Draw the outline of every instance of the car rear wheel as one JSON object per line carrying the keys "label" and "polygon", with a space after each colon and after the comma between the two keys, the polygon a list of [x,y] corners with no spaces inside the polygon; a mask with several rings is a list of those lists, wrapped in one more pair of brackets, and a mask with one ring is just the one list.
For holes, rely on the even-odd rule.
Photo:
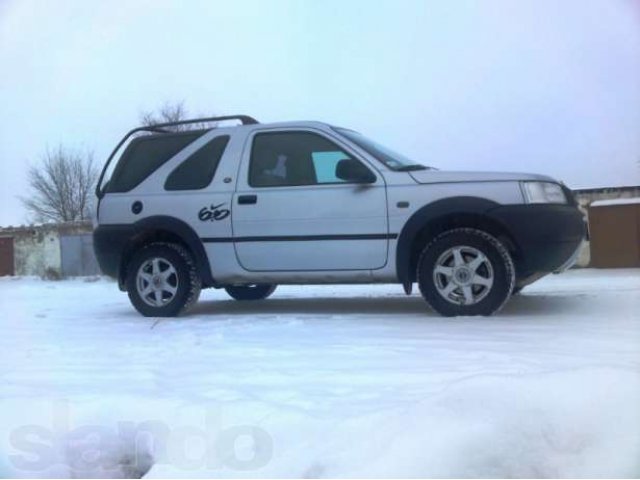
{"label": "car rear wheel", "polygon": [[192,257],[189,251],[178,244],[157,242],[147,245],[136,252],[128,266],[126,283],[128,295],[133,306],[144,316],[157,317],[169,317],[176,316],[184,312],[197,301],[201,290],[201,283]]}
{"label": "car rear wheel", "polygon": [[278,285],[270,284],[251,284],[253,285],[229,286],[225,287],[226,292],[233,298],[240,301],[253,300],[260,300],[265,299],[271,295],[276,289]]}
{"label": "car rear wheel", "polygon": [[445,232],[437,237],[425,247],[418,261],[417,278],[421,293],[428,304],[439,313],[445,316],[481,315],[491,315],[500,309],[510,297],[515,281],[515,269],[509,252],[495,237],[483,231],[469,228],[460,228]]}

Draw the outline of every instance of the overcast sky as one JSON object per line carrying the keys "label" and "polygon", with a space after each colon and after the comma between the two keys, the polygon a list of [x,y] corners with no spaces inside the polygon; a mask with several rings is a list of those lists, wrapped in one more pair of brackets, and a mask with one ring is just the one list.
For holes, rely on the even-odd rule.
{"label": "overcast sky", "polygon": [[122,135],[137,124],[140,112],[170,101],[183,101],[193,113],[247,113],[262,121],[319,120],[359,130],[421,162],[444,169],[530,171],[551,174],[573,187],[640,184],[640,4],[637,0],[565,1],[301,1],[57,1],[0,0],[0,225],[23,223],[27,218],[16,196],[28,194],[25,169],[47,149],[61,143],[72,148],[93,150],[101,164]]}

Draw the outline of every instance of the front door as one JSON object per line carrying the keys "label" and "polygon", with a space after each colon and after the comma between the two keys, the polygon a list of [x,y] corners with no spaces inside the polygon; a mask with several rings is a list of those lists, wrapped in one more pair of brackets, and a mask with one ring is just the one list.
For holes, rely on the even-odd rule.
{"label": "front door", "polygon": [[[293,271],[362,270],[382,268],[386,263],[389,237],[385,185],[381,175],[322,133],[308,130],[256,132],[250,136],[243,163],[244,167],[233,202],[233,231],[236,254],[242,267],[251,271]],[[339,162],[346,159],[357,160],[376,177],[373,183],[354,183],[338,178],[336,170]]]}

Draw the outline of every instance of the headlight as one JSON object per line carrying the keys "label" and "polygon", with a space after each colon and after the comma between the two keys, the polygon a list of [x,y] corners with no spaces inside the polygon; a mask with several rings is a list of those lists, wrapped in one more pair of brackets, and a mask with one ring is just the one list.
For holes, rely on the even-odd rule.
{"label": "headlight", "polygon": [[522,182],[523,190],[527,203],[547,203],[564,204],[568,203],[564,192],[561,186],[555,183],[545,182]]}

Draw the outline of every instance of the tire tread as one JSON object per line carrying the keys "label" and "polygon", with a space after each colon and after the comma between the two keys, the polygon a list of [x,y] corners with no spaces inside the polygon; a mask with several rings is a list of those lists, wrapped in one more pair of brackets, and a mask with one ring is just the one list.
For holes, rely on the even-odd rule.
{"label": "tire tread", "polygon": [[177,243],[163,242],[158,242],[155,244],[160,244],[165,245],[175,250],[184,260],[187,266],[189,274],[189,291],[186,302],[179,311],[178,315],[185,313],[198,301],[202,288],[202,283],[197,271],[197,268],[192,256],[185,247]]}
{"label": "tire tread", "polygon": [[[140,256],[144,256],[146,251],[155,248],[169,248],[182,258],[185,264],[188,275],[188,291],[186,299],[180,307],[174,312],[169,314],[168,316],[178,316],[188,311],[197,301],[200,295],[202,284],[193,257],[185,247],[177,243],[160,241],[158,242],[150,242],[139,249],[132,257],[132,261]],[[129,292],[130,298],[133,293]],[[167,316],[164,314],[158,316]],[[148,315],[142,312],[144,315]]]}
{"label": "tire tread", "polygon": [[[432,247],[444,238],[450,235],[459,234],[465,234],[478,236],[488,242],[495,248],[502,258],[507,271],[508,281],[509,281],[508,292],[504,299],[490,314],[498,313],[504,306],[510,298],[514,288],[516,279],[514,263],[506,247],[496,238],[485,231],[474,228],[465,227],[461,227],[442,232],[431,240],[422,251],[418,259],[416,270],[416,278],[420,279],[420,268],[425,256]],[[428,295],[425,295],[422,283],[418,281],[418,286],[422,296],[432,310],[438,311],[428,299]]]}

